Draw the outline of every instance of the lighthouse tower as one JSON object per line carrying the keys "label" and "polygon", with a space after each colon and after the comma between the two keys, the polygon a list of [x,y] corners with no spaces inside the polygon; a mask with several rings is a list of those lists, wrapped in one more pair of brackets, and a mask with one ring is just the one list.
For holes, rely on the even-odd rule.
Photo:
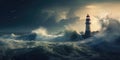
{"label": "lighthouse tower", "polygon": [[87,14],[86,19],[86,23],[84,24],[86,24],[85,37],[85,38],[89,38],[91,35],[90,26],[91,22],[90,24],[90,18],[89,14]]}

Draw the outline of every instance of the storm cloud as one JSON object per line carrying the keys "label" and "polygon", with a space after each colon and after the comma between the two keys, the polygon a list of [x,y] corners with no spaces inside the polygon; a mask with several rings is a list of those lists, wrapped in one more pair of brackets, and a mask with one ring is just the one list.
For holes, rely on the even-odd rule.
{"label": "storm cloud", "polygon": [[83,10],[81,9],[86,5],[93,3],[110,2],[118,2],[118,0],[89,0],[90,1],[82,0],[16,0],[18,1],[14,0],[1,0],[0,3],[1,10],[0,11],[0,32],[31,32],[31,31],[40,27],[44,27],[50,31],[52,31],[50,32],[56,31],[56,32],[64,30],[67,25],[76,23],[76,21],[80,20],[81,17],[80,16],[76,16],[75,13],[78,9],[79,9]]}

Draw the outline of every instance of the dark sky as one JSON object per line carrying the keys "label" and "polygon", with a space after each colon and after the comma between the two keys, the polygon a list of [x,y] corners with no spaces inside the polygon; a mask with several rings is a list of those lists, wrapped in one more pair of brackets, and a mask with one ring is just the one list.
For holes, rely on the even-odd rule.
{"label": "dark sky", "polygon": [[[80,7],[85,6],[83,5],[89,4],[94,2],[95,3],[112,1],[114,0],[0,0],[0,32],[31,32],[31,31],[40,27],[44,27],[49,30],[52,31],[58,31],[64,29],[64,26],[69,24],[73,23],[79,19],[80,17],[74,15],[74,10],[75,12],[77,8]],[[63,15],[62,14],[61,12],[66,12],[66,17],[65,19],[63,18],[58,17]],[[119,0],[115,0],[113,1],[117,1]]]}

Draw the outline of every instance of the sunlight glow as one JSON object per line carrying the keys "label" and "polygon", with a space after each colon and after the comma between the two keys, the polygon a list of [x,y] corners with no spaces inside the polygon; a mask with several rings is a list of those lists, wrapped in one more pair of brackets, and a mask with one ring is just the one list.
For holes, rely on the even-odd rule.
{"label": "sunlight glow", "polygon": [[[120,7],[119,6],[120,4],[117,4],[117,3],[113,5],[113,3],[97,3],[95,4],[96,3],[90,4],[89,4],[79,9],[75,12],[76,16],[79,16],[80,18],[80,22],[82,22],[81,24],[83,24],[83,22],[81,21],[84,21],[85,23],[86,15],[89,14],[91,18],[91,29],[92,31],[96,31],[101,29],[101,25],[100,24],[99,19],[102,19],[108,17],[108,16],[115,19],[119,19],[120,17],[120,12],[119,14]],[[83,32],[85,29],[84,27]]]}

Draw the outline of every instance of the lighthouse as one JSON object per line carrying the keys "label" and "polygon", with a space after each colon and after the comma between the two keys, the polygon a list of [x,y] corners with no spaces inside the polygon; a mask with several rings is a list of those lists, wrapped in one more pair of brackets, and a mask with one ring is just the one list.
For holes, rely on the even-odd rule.
{"label": "lighthouse", "polygon": [[85,35],[84,34],[85,38],[89,38],[91,35],[90,25],[91,23],[90,22],[90,18],[89,14],[88,13],[86,17],[86,21],[85,25],[86,23]]}

